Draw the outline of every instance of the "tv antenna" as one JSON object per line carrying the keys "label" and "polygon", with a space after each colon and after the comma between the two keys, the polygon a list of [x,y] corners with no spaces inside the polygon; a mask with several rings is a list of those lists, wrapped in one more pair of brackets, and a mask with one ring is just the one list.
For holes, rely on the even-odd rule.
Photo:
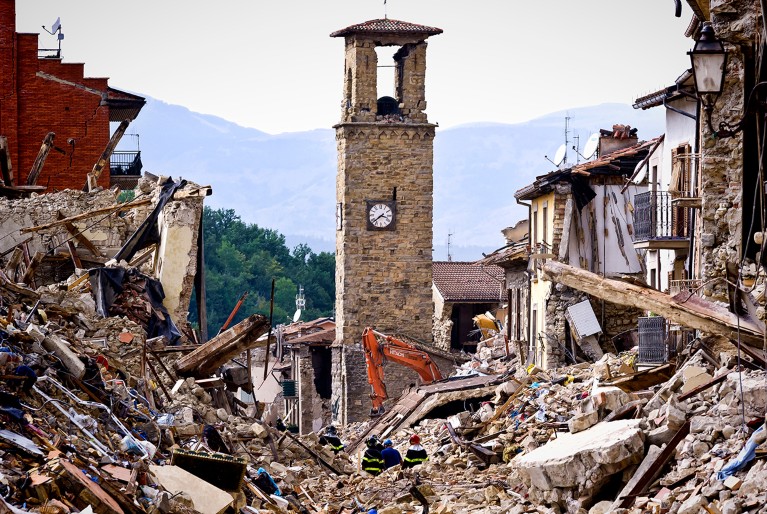
{"label": "tv antenna", "polygon": [[451,239],[454,234],[451,232],[448,233],[447,244],[447,258],[448,262],[452,262],[451,247]]}
{"label": "tv antenna", "polygon": [[568,136],[569,134],[569,121],[571,118],[566,114],[565,121],[565,128],[564,132],[565,140],[564,144],[559,147],[556,152],[553,160],[549,159],[547,155],[544,155],[544,158],[553,164],[557,167],[563,164],[567,165],[567,149],[569,142]]}
{"label": "tv antenna", "polygon": [[292,318],[293,322],[297,322],[300,318],[303,309],[305,308],[306,302],[304,294],[304,289],[301,284],[299,287],[299,292],[296,296],[296,310]]}
{"label": "tv antenna", "polygon": [[575,143],[572,147],[576,154],[576,164],[580,164],[579,163],[582,156],[579,151],[579,146],[580,136],[576,134],[576,135],[573,136]]}
{"label": "tv antenna", "polygon": [[56,35],[58,44],[58,49],[40,49],[41,51],[48,52],[55,52],[54,58],[61,58],[61,42],[64,38],[64,35],[61,30],[62,28],[61,24],[60,17],[57,17],[56,21],[52,24],[51,30],[48,30],[43,24],[42,28],[51,35]]}

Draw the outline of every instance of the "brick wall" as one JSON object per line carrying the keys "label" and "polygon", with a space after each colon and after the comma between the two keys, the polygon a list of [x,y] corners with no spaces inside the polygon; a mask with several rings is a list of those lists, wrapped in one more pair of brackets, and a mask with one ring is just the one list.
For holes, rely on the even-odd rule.
{"label": "brick wall", "polygon": [[[69,188],[78,189],[84,186],[86,178],[106,146],[110,138],[109,111],[101,99],[107,88],[107,79],[87,79],[83,77],[84,65],[77,63],[63,63],[58,59],[38,59],[38,34],[15,34],[15,0],[0,0],[0,134],[8,137],[16,185],[24,184],[45,136],[51,131],[57,134],[53,144],[67,152],[66,156],[54,150],[49,153],[36,184],[49,186],[49,191]],[[99,185],[109,187],[108,169],[99,179]],[[74,146],[67,143],[68,139],[74,140]]]}

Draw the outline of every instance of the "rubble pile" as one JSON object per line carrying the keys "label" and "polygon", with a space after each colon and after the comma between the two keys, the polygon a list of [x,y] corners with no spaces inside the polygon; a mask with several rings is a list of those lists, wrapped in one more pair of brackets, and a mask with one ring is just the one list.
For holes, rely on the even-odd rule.
{"label": "rubble pile", "polygon": [[[471,360],[457,368],[449,382],[432,384],[415,408],[390,404],[388,413],[367,422],[337,427],[346,449],[335,452],[321,434],[294,434],[282,422],[266,423],[263,404],[244,403],[235,393],[249,374],[234,360],[242,360],[268,326],[264,318],[254,314],[203,344],[197,344],[189,326],[163,307],[163,288],[147,244],[125,245],[118,253],[126,258],[101,261],[88,271],[78,267],[61,282],[29,271],[35,259],[25,259],[22,242],[0,256],[0,438],[0,512],[193,513],[246,512],[353,513],[375,508],[381,514],[422,513],[632,513],[762,512],[767,491],[766,433],[767,373],[749,360],[740,361],[722,345],[684,350],[671,362],[637,370],[635,349],[620,355],[605,354],[598,361],[549,370],[522,364],[501,335],[482,340]],[[372,433],[389,440],[405,456],[414,432],[430,458],[414,467],[393,466],[375,477],[362,469],[362,454]],[[198,186],[175,184],[164,200],[194,191]],[[403,406],[420,394],[418,386],[401,397]],[[145,227],[155,212],[144,203]],[[136,218],[132,240],[142,231]],[[162,194],[148,193],[158,205]]]}

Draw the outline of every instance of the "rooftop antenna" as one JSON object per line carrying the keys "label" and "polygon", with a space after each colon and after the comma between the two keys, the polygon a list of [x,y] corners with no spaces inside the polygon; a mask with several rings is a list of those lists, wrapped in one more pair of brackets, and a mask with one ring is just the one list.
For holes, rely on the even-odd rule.
{"label": "rooftop antenna", "polygon": [[565,143],[559,147],[555,154],[554,159],[549,159],[547,155],[544,155],[544,158],[553,164],[557,167],[563,164],[567,165],[567,147],[569,143],[568,135],[569,133],[569,121],[571,118],[566,114],[565,121]]}
{"label": "rooftop antenna", "polygon": [[451,232],[448,233],[447,246],[447,258],[448,262],[452,262],[451,247],[451,239],[454,234]]}
{"label": "rooftop antenna", "polygon": [[292,318],[294,323],[299,320],[303,309],[305,308],[306,302],[304,294],[304,289],[301,284],[299,287],[299,292],[296,296],[296,310]]}
{"label": "rooftop antenna", "polygon": [[56,21],[52,24],[51,30],[48,30],[43,24],[42,28],[51,35],[57,35],[58,47],[57,49],[41,49],[42,51],[51,52],[55,52],[55,58],[61,58],[61,42],[64,38],[64,35],[61,31],[62,26],[61,25],[60,17],[57,17]]}
{"label": "rooftop antenna", "polygon": [[581,137],[577,134],[573,136],[575,143],[572,147],[576,154],[576,164],[579,164],[580,160],[582,156],[579,151],[580,143],[579,145],[580,138]]}

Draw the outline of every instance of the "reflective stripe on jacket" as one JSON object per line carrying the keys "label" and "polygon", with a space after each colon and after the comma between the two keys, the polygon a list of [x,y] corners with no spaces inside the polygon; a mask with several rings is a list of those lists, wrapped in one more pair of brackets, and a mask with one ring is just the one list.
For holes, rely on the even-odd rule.
{"label": "reflective stripe on jacket", "polygon": [[420,464],[425,461],[429,459],[426,450],[422,446],[418,445],[413,445],[407,450],[402,466],[404,468],[413,467]]}
{"label": "reflective stripe on jacket", "polygon": [[380,474],[384,468],[384,462],[382,458],[381,453],[379,450],[372,448],[367,448],[365,451],[361,462],[363,470],[374,475]]}

